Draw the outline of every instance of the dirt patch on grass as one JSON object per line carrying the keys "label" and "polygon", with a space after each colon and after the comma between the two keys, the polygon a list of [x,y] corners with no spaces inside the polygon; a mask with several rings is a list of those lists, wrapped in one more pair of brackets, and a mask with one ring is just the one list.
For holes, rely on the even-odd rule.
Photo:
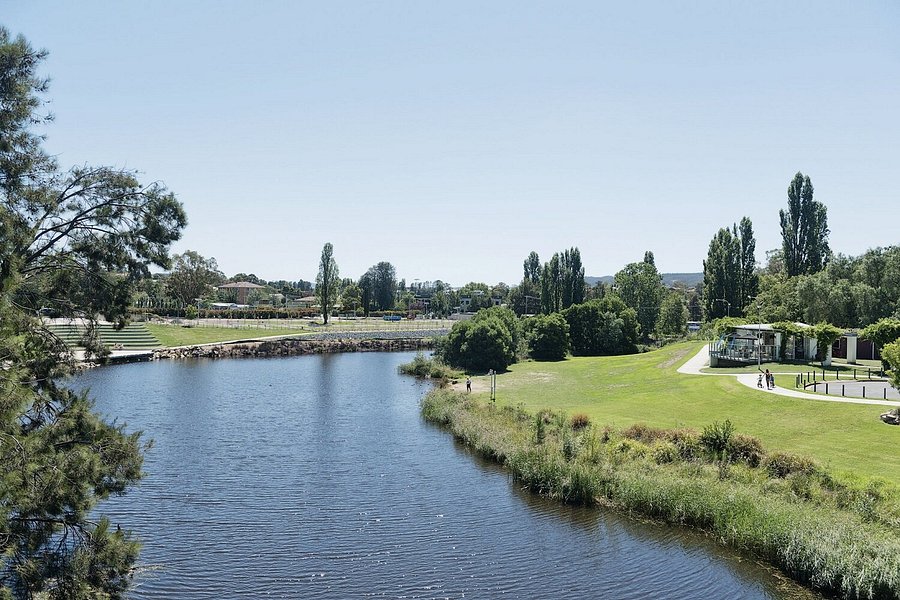
{"label": "dirt patch on grass", "polygon": [[688,354],[692,352],[693,348],[685,348],[677,351],[667,360],[657,365],[656,364],[657,368],[664,369],[669,368],[675,365],[684,359]]}

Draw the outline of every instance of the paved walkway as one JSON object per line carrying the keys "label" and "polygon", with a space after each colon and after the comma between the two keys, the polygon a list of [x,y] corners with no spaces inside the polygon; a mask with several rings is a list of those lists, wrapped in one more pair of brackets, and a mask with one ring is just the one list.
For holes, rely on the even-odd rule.
{"label": "paved walkway", "polygon": [[[705,373],[701,369],[706,368],[709,362],[708,345],[704,345],[697,354],[684,363],[677,371],[682,374],[715,376],[720,377],[736,377],[740,383],[761,393],[768,393],[777,395],[821,401],[873,405],[881,405],[895,407],[900,407],[900,402],[881,400],[840,397],[808,393],[789,388],[777,387],[769,390],[757,387],[758,374],[752,373],[741,374]],[[784,374],[793,376],[797,373],[775,373],[776,375]]]}

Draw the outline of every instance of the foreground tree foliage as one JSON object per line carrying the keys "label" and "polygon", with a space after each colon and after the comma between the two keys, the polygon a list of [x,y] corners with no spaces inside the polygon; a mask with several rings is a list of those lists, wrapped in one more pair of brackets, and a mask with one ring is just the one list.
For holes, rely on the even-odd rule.
{"label": "foreground tree foliage", "polygon": [[14,39],[0,27],[0,357],[0,597],[31,598],[40,593],[53,598],[119,597],[128,586],[139,546],[130,534],[92,512],[98,501],[123,492],[141,477],[143,443],[139,433],[126,433],[124,426],[105,422],[93,411],[90,399],[65,388],[60,382],[72,367],[60,342],[43,327],[37,313],[46,306],[62,316],[81,317],[92,322],[100,315],[124,325],[130,293],[136,281],[149,275],[148,265],[169,268],[168,250],[186,223],[184,211],[173,195],[159,184],[141,185],[133,173],[102,167],[81,167],[64,172],[41,149],[41,138],[32,128],[49,119],[39,114],[46,85],[35,73],[46,53],[33,50],[23,38]]}

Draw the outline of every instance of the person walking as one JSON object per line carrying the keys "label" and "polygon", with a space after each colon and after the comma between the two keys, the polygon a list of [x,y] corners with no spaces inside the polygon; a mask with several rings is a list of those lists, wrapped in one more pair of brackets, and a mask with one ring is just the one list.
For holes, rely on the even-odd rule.
{"label": "person walking", "polygon": [[763,373],[758,374],[757,387],[761,389],[763,386]]}

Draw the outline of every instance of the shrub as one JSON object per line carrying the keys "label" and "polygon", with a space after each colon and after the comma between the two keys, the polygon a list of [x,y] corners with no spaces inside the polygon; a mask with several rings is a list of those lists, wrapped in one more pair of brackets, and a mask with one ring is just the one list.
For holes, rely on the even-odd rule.
{"label": "shrub", "polygon": [[571,427],[574,431],[578,431],[582,430],[586,428],[590,425],[590,419],[586,414],[582,413],[577,413],[571,417],[570,423]]}
{"label": "shrub", "polygon": [[666,432],[662,429],[652,427],[644,423],[635,423],[623,431],[624,437],[642,442],[648,444],[666,437]]}
{"label": "shrub", "polygon": [[486,371],[490,369],[501,371],[514,362],[516,357],[513,344],[513,339],[506,325],[498,318],[489,316],[476,320],[459,322],[454,325],[441,347],[441,357],[449,364],[476,371]]}
{"label": "shrub", "polygon": [[529,355],[536,360],[561,360],[565,358],[569,348],[569,326],[565,319],[557,312],[549,315],[539,316],[529,319],[527,340]]}
{"label": "shrub", "polygon": [[683,460],[693,460],[701,455],[702,447],[698,433],[692,429],[680,428],[668,432],[668,439],[675,444],[678,449],[680,455]]}
{"label": "shrub", "polygon": [[458,376],[459,374],[435,357],[427,358],[422,352],[418,352],[412,361],[400,366],[400,371],[405,374],[425,378],[437,379],[445,381]]}
{"label": "shrub", "polygon": [[768,472],[770,476],[778,478],[784,478],[793,473],[804,473],[810,475],[814,473],[819,469],[816,463],[809,458],[785,452],[774,452],[767,457],[763,463],[764,469]]}
{"label": "shrub", "polygon": [[676,461],[681,457],[679,448],[672,442],[668,441],[661,441],[652,446],[652,452],[654,460],[657,464],[668,464]]}
{"label": "shrub", "polygon": [[753,468],[758,467],[765,455],[762,443],[755,437],[743,434],[736,434],[731,437],[728,447],[728,454],[732,460],[742,462]]}
{"label": "shrub", "polygon": [[535,444],[541,444],[544,442],[546,435],[546,424],[543,413],[538,413],[535,417],[534,421],[535,439]]}
{"label": "shrub", "polygon": [[639,458],[647,455],[649,448],[642,443],[634,440],[626,439],[622,439],[613,446],[613,450],[614,454],[626,456],[629,458]]}
{"label": "shrub", "polygon": [[700,442],[702,446],[712,453],[718,455],[727,450],[733,434],[734,428],[730,420],[726,419],[723,423],[715,422],[708,426],[704,427],[703,433],[700,436]]}

